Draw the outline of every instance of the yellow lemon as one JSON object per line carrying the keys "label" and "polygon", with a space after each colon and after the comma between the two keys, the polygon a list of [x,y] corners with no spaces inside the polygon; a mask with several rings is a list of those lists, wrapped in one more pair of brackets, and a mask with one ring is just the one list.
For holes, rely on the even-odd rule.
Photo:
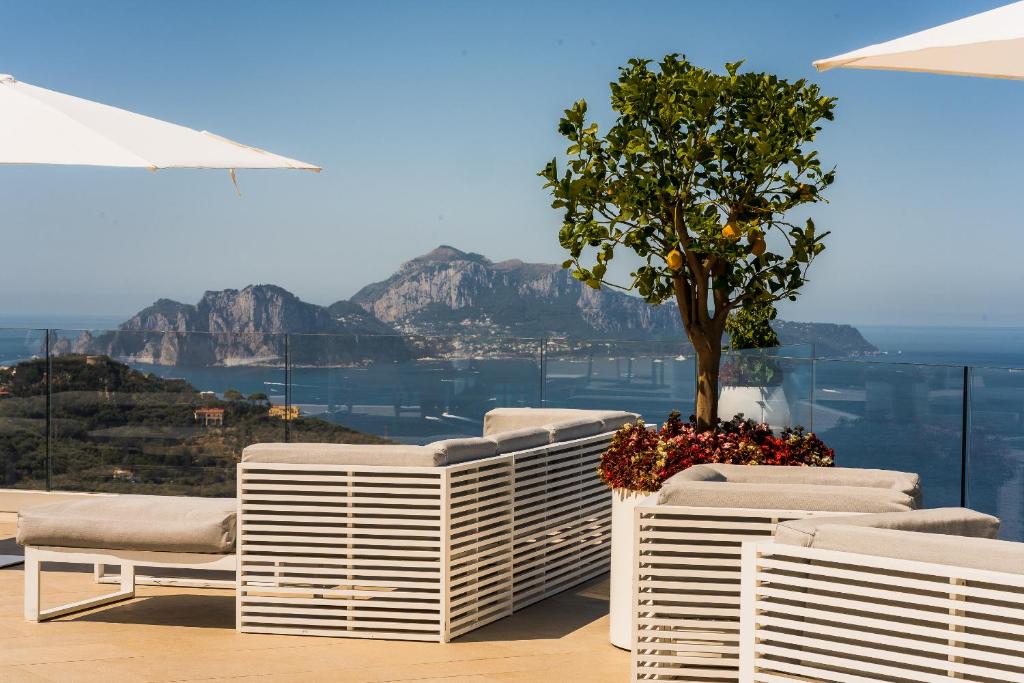
{"label": "yellow lemon", "polygon": [[722,235],[728,239],[732,240],[736,240],[740,238],[740,233],[738,229],[732,222],[726,224],[722,230]]}
{"label": "yellow lemon", "polygon": [[766,241],[762,238],[754,242],[751,246],[751,253],[759,258],[766,250]]}
{"label": "yellow lemon", "polygon": [[682,267],[683,258],[681,252],[674,249],[667,254],[666,261],[670,269],[674,270],[678,270]]}

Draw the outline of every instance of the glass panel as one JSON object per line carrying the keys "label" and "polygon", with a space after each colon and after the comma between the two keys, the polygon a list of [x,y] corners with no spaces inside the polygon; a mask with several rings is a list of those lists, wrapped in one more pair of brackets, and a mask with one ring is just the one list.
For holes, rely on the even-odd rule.
{"label": "glass panel", "polygon": [[971,408],[967,493],[967,506],[1000,517],[1000,536],[1005,539],[1019,541],[1024,540],[1024,369],[974,368],[971,372],[970,404]]}
{"label": "glass panel", "polygon": [[[720,376],[719,414],[722,419],[728,419],[738,414],[757,421],[766,423],[776,430],[794,426],[802,426],[813,430],[812,390],[813,378],[813,362],[809,357],[810,345],[796,345],[769,349],[752,349],[723,352]],[[805,353],[809,355],[789,355]]]}
{"label": "glass panel", "polygon": [[818,359],[814,363],[814,382],[813,429],[835,451],[837,466],[879,468],[915,472],[921,474],[925,507],[958,506],[960,502],[963,372],[961,367],[932,366]]}
{"label": "glass panel", "polygon": [[185,495],[228,496],[235,495],[235,465],[243,448],[251,443],[285,440],[284,404],[285,400],[284,335],[113,331],[61,331],[54,332],[51,430],[52,483],[54,489]]}
{"label": "glass panel", "polygon": [[673,410],[678,410],[685,418],[695,411],[695,357],[692,347],[687,342],[604,342],[548,340],[545,351],[544,406],[552,407],[623,410],[639,413],[649,424],[661,424]]}
{"label": "glass panel", "polygon": [[45,354],[46,330],[28,329],[0,329],[0,488],[46,489],[47,485],[47,461],[46,416],[47,370]]}
{"label": "glass panel", "polygon": [[526,339],[473,340],[471,347],[456,339],[409,336],[359,336],[291,335],[291,402],[303,418],[291,423],[291,441],[397,442],[419,444],[445,438],[481,435],[483,415],[492,408],[502,406],[536,406],[540,404],[540,342]]}

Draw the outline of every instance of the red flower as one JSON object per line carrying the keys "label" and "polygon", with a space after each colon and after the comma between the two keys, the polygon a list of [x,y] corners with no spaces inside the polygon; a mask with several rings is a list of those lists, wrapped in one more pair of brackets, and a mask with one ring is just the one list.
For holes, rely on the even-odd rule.
{"label": "red flower", "polygon": [[784,429],[777,437],[770,427],[738,416],[728,421],[719,421],[713,429],[697,432],[695,417],[691,416],[688,422],[682,421],[678,412],[673,412],[660,430],[650,429],[640,420],[622,427],[614,436],[609,448],[602,456],[598,471],[599,476],[609,487],[638,491],[655,491],[672,475],[694,465],[706,463],[742,464],[751,465],[834,466],[834,452],[812,433],[806,432],[801,427]]}

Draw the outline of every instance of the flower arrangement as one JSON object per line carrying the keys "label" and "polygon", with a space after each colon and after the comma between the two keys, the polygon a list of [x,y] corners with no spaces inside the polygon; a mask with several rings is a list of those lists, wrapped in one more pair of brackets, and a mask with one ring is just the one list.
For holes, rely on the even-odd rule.
{"label": "flower arrangement", "polygon": [[760,424],[739,415],[728,421],[719,421],[713,429],[698,431],[695,417],[683,422],[678,412],[673,412],[659,430],[651,429],[641,420],[625,425],[615,434],[609,447],[602,456],[598,471],[601,480],[611,488],[641,492],[657,490],[668,477],[691,466],[704,463],[807,466],[829,467],[834,465],[834,451],[826,446],[816,435],[800,427],[783,429],[777,436],[767,424]]}

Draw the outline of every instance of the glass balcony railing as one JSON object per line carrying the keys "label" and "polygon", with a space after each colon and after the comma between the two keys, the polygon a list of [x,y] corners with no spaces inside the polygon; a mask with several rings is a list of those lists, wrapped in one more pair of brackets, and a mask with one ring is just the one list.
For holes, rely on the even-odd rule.
{"label": "glass balcony railing", "polygon": [[[494,406],[535,406],[622,409],[641,413],[650,424],[662,421],[672,409],[689,415],[694,409],[696,365],[692,348],[682,342],[569,341],[560,339],[464,339],[411,336],[353,336],[0,329],[0,487],[13,488],[233,496],[235,465],[245,445],[270,441],[417,443],[481,433],[483,415]],[[778,349],[724,353],[721,383],[721,414],[740,412],[778,427],[801,425],[815,432],[837,452],[837,466],[902,469],[922,474],[927,506],[966,505],[1001,517],[1004,538],[1024,540],[1024,370],[912,364],[815,358],[811,346],[789,346]]]}

